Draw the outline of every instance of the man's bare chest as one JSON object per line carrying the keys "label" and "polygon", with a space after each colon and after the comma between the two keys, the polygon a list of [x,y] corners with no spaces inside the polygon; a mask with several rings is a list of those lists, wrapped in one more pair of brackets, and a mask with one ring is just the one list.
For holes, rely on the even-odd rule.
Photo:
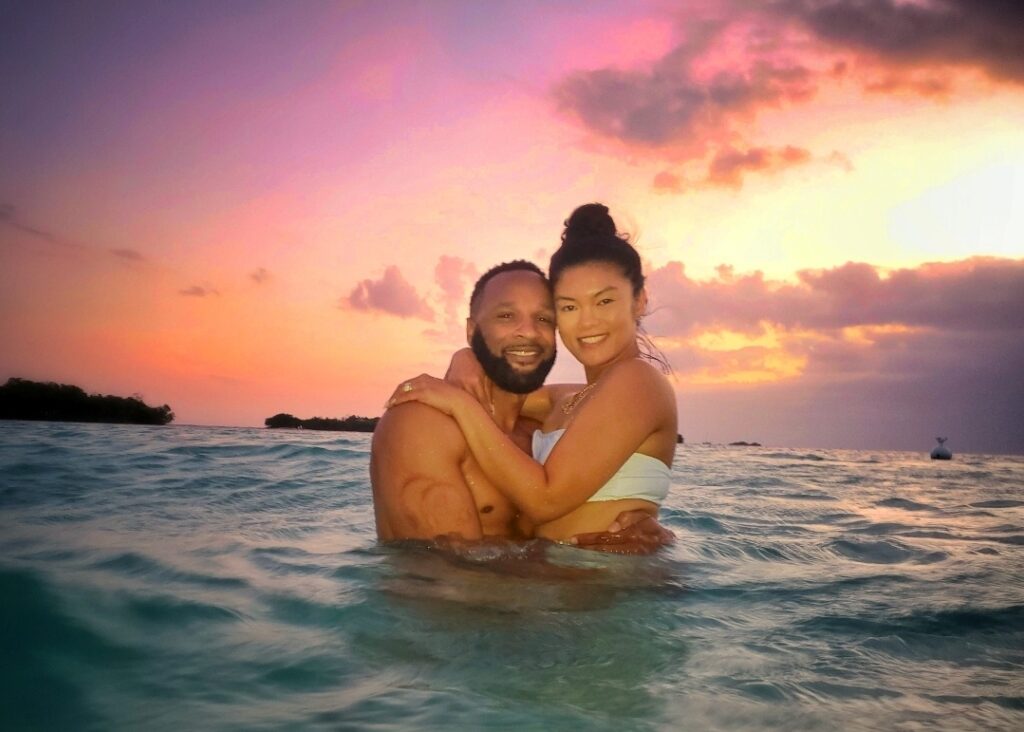
{"label": "man's bare chest", "polygon": [[[471,454],[467,454],[466,458],[460,466],[464,478],[472,493],[480,519],[483,533],[489,536],[509,536],[514,533],[513,522],[519,512],[515,505],[501,493],[487,477]],[[531,420],[521,420],[509,436],[519,449],[530,455],[532,434],[537,424]]]}

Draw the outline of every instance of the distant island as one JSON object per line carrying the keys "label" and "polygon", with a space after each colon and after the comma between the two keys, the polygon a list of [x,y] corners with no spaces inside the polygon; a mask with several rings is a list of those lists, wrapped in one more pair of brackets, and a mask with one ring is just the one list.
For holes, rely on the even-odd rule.
{"label": "distant island", "polygon": [[759,447],[763,446],[760,443],[756,442],[738,441],[728,443],[729,446],[754,446]]}
{"label": "distant island", "polygon": [[124,397],[96,394],[90,395],[77,386],[47,382],[36,382],[19,378],[10,378],[0,389],[0,419],[63,421],[157,425],[165,425],[171,422],[175,416],[169,405],[154,407],[146,405],[140,396]]}
{"label": "distant island", "polygon": [[343,419],[315,417],[303,420],[286,413],[280,413],[264,420],[267,428],[284,428],[329,431],[373,432],[380,418],[376,417],[372,418],[352,415]]}

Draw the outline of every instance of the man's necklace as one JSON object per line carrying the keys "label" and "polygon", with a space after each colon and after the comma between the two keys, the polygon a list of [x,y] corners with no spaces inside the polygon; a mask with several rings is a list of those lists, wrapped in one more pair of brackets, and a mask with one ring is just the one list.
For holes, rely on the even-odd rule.
{"label": "man's necklace", "polygon": [[587,385],[579,391],[567,402],[562,407],[563,414],[568,415],[586,395],[596,385],[596,381]]}

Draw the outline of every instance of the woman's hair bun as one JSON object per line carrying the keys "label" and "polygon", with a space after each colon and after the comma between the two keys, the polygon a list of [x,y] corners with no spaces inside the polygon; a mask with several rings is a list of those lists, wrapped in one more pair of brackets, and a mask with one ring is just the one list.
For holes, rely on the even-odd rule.
{"label": "woman's hair bun", "polygon": [[563,242],[573,239],[582,239],[596,237],[616,236],[616,227],[607,207],[599,203],[590,203],[577,207],[565,222],[565,229],[562,235]]}

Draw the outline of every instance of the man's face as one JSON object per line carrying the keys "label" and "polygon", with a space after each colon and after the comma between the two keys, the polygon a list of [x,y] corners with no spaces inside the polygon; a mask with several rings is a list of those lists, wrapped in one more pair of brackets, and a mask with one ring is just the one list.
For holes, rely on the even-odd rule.
{"label": "man's face", "polygon": [[509,392],[521,394],[532,392],[542,385],[555,361],[555,337],[554,314],[551,296],[546,284],[536,273],[522,270],[514,270],[499,274],[486,283],[470,322],[470,344],[485,373],[500,388]]}

